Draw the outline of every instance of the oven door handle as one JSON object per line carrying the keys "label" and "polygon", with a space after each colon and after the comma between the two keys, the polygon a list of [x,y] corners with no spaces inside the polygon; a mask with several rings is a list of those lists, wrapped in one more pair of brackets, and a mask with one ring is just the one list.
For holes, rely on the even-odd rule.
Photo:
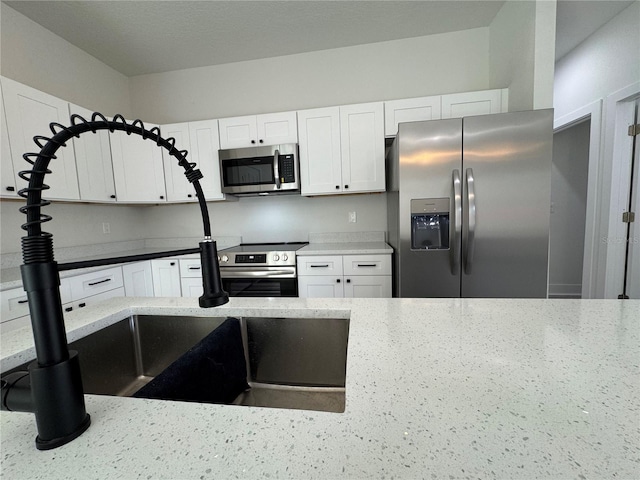
{"label": "oven door handle", "polygon": [[274,269],[263,270],[249,267],[239,267],[225,268],[221,267],[220,270],[221,278],[264,278],[268,277],[277,278],[296,278],[296,267],[291,267],[289,268],[285,267]]}
{"label": "oven door handle", "polygon": [[274,153],[273,166],[275,182],[276,188],[279,189],[281,188],[281,181],[279,171],[279,151],[277,148]]}

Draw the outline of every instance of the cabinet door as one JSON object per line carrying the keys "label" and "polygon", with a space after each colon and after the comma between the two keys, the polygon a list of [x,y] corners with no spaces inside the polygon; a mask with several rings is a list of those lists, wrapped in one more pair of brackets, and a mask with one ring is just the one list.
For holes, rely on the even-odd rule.
{"label": "cabinet door", "polygon": [[392,284],[390,274],[383,276],[357,276],[345,277],[344,284],[344,296],[347,298],[391,298],[392,294]]}
{"label": "cabinet door", "polygon": [[206,200],[224,200],[225,196],[221,190],[220,168],[218,151],[220,148],[217,120],[204,120],[206,121],[189,122],[189,130],[191,150],[191,160],[195,162],[202,173],[201,184]]}
{"label": "cabinet door", "polygon": [[[21,188],[27,184],[17,177],[14,171],[7,129],[4,102],[2,95],[2,91],[0,88],[0,132],[1,136],[0,141],[0,196],[4,197],[13,198],[18,197],[17,190],[17,184]],[[24,162],[24,170],[28,164]]]}
{"label": "cabinet door", "polygon": [[[137,135],[129,135],[121,131],[114,131],[110,136],[117,200],[123,202],[141,202],[152,203],[165,202],[166,195],[163,162],[161,148],[157,146],[155,142]],[[150,129],[154,126],[145,124],[145,128]]]}
{"label": "cabinet door", "polygon": [[154,290],[154,297],[181,297],[181,288],[179,264],[177,259],[159,259],[153,260],[151,264]]}
{"label": "cabinet door", "polygon": [[281,112],[283,113],[264,114],[256,116],[258,143],[265,145],[273,145],[291,143],[298,143],[298,132],[297,127],[296,112]]}
{"label": "cabinet door", "polygon": [[298,113],[301,195],[335,194],[342,191],[342,166],[340,144],[340,114],[338,106],[300,111]]}
{"label": "cabinet door", "polygon": [[232,117],[219,120],[220,149],[245,148],[257,145],[257,131],[256,116],[244,116],[240,117]]}
{"label": "cabinet door", "polygon": [[502,97],[502,89],[491,90],[442,95],[442,118],[445,119],[488,114],[499,113],[502,111],[501,99]]}
{"label": "cabinet door", "polygon": [[[178,159],[170,154],[165,148],[161,149],[163,159],[167,198],[168,201],[196,201],[196,194],[193,186],[184,175],[185,169],[178,164]],[[164,125],[160,128],[164,139],[175,138],[175,147],[179,150],[184,150],[188,151],[187,159],[190,161],[195,161],[191,149],[189,130],[189,123],[184,123]]]}
{"label": "cabinet door", "polygon": [[153,297],[154,295],[151,261],[145,261],[141,262],[126,264],[122,266],[125,292],[125,296],[144,297]]}
{"label": "cabinet door", "polygon": [[441,96],[431,96],[427,97],[404,99],[384,102],[385,132],[385,136],[396,136],[399,123],[429,120],[436,120],[441,118]]}
{"label": "cabinet door", "polygon": [[304,298],[342,298],[344,295],[344,289],[342,277],[330,276],[298,276],[299,297]]}
{"label": "cabinet door", "polygon": [[382,101],[375,103],[345,106],[340,108],[341,148],[342,156],[342,185],[344,193],[359,192],[373,192],[385,190],[385,161],[383,107]]}
{"label": "cabinet door", "polygon": [[194,277],[190,278],[181,278],[182,296],[185,297],[199,297],[203,295],[203,282],[201,277]]}
{"label": "cabinet door", "polygon": [[[49,124],[53,122],[66,126],[70,125],[69,116],[69,107],[67,102],[42,92],[3,77],[2,81],[8,132],[14,168],[15,171],[31,169],[29,165],[21,156],[25,153],[38,153],[40,149],[33,140],[33,136],[53,137]],[[70,200],[76,200],[80,199],[73,143],[67,141],[67,146],[59,148],[56,153],[57,158],[50,161],[48,168],[53,172],[45,176],[45,183],[51,187],[45,194],[46,198]]]}
{"label": "cabinet door", "polygon": [[[77,138],[73,137],[73,142],[76,158],[80,196],[82,200],[106,202],[116,202],[112,159],[109,138],[109,131],[102,130],[95,133],[88,132],[81,135]],[[77,114],[90,121],[93,112],[76,105],[70,104],[70,114]]]}

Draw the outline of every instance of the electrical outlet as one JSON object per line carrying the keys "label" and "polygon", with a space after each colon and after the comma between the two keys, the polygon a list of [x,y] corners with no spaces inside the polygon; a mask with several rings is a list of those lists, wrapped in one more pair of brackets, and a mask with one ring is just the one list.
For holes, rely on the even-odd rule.
{"label": "electrical outlet", "polygon": [[355,211],[351,212],[349,212],[349,214],[348,219],[349,223],[356,223],[357,221],[357,215]]}
{"label": "electrical outlet", "polygon": [[110,234],[110,224],[106,222],[103,222],[102,224],[103,234]]}

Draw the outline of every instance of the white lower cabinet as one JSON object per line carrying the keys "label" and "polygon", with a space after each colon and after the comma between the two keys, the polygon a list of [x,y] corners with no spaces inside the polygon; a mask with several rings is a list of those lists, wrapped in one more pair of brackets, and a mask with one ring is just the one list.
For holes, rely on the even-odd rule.
{"label": "white lower cabinet", "polygon": [[181,280],[182,297],[199,297],[203,295],[203,283],[201,277],[196,277],[186,278],[182,277]]}
{"label": "white lower cabinet", "polygon": [[297,256],[299,296],[305,298],[390,298],[392,293],[391,276],[391,256],[386,254],[371,255],[342,255],[320,256]]}
{"label": "white lower cabinet", "polygon": [[155,297],[181,297],[180,267],[178,259],[172,258],[170,259],[161,259],[151,260],[152,273],[154,293]]}
{"label": "white lower cabinet", "polygon": [[125,296],[140,297],[153,297],[154,295],[153,279],[152,274],[151,261],[144,261],[122,265],[125,294]]}

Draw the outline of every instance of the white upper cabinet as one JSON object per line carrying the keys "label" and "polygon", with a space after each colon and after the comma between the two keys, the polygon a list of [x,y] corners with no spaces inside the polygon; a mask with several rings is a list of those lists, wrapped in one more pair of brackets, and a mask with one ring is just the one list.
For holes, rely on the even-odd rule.
{"label": "white upper cabinet", "polygon": [[288,143],[297,143],[298,138],[295,112],[277,113],[219,119],[220,143],[220,149],[244,148],[263,145],[274,145]]}
{"label": "white upper cabinet", "polygon": [[218,120],[203,120],[205,121],[189,122],[189,131],[191,150],[191,160],[195,162],[202,173],[204,178],[200,180],[206,200],[224,200],[225,196],[221,190],[220,168],[218,152],[220,148],[218,130]]}
{"label": "white upper cabinet", "polygon": [[301,195],[310,195],[332,193],[338,193],[342,191],[342,168],[340,130],[340,116],[339,107],[329,107],[302,111],[298,112],[299,141]]}
{"label": "white upper cabinet", "polygon": [[441,96],[429,96],[424,97],[387,101],[384,103],[385,125],[385,136],[396,136],[399,123],[441,119]]}
{"label": "white upper cabinet", "polygon": [[506,112],[508,107],[506,99],[507,89],[490,90],[442,95],[441,100],[442,104],[441,119],[458,118],[467,116],[471,116]]}
{"label": "white upper cabinet", "polygon": [[[26,182],[21,183],[21,179],[19,179],[14,171],[9,140],[6,123],[6,119],[4,105],[4,101],[2,95],[2,91],[0,88],[0,132],[1,136],[0,141],[0,183],[0,196],[12,198],[18,197],[18,184],[22,189],[23,183],[26,187]],[[27,164],[25,163],[25,169]]]}
{"label": "white upper cabinet", "polygon": [[[108,130],[100,130],[95,133],[87,132],[73,139],[76,161],[81,200],[103,202],[116,202],[116,195],[109,135]],[[69,106],[71,114],[77,114],[90,122],[93,112],[84,108],[71,104]]]}
{"label": "white upper cabinet", "polygon": [[385,191],[384,138],[383,102],[372,103],[298,111],[300,153],[301,195],[311,195]]}
{"label": "white upper cabinet", "polygon": [[[218,127],[217,120],[207,120],[203,121],[183,123],[161,126],[162,136],[166,138],[172,137],[176,139],[176,148],[188,151],[187,160],[196,163],[196,168],[202,172],[203,177],[200,181],[206,200],[222,200],[226,198],[221,191],[219,161],[218,152],[219,148]],[[167,200],[172,201],[197,201],[195,189],[188,181],[184,174],[184,168],[178,164],[178,160],[169,154],[167,150],[163,149],[164,168],[167,192]]]}
{"label": "white upper cabinet", "polygon": [[357,192],[373,192],[385,190],[385,158],[383,102],[344,106],[340,106],[340,117],[342,164],[342,189],[344,193]]}
{"label": "white upper cabinet", "polygon": [[[121,202],[142,203],[160,203],[166,201],[166,195],[162,152],[162,148],[157,146],[155,142],[135,134],[128,135],[123,131],[116,131],[110,134],[110,138],[117,200]],[[155,125],[145,124],[146,130],[151,130]]]}
{"label": "white upper cabinet", "polygon": [[[5,105],[8,133],[13,162],[14,171],[28,170],[32,167],[21,157],[25,153],[38,153],[40,149],[33,140],[34,136],[41,136],[49,138],[53,136],[49,126],[53,121],[67,127],[70,123],[68,102],[3,77],[1,80]],[[44,183],[51,187],[42,194],[46,198],[68,200],[76,200],[80,199],[73,143],[67,141],[67,146],[59,148],[56,153],[57,158],[50,161],[48,167],[53,172],[46,175]]]}

